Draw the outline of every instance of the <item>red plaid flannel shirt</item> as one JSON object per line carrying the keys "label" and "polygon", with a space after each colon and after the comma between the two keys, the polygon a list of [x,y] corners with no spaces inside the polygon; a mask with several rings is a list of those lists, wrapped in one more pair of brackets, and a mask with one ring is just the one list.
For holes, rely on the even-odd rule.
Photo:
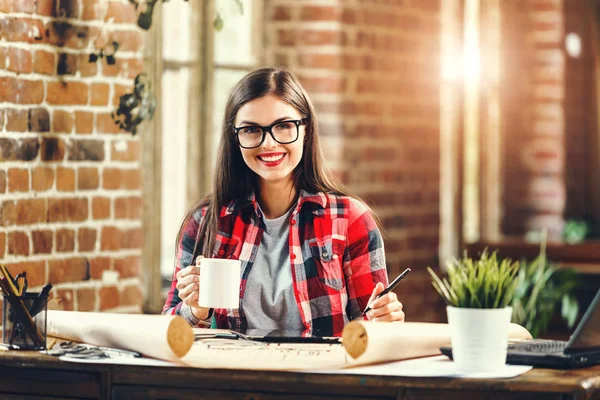
{"label": "red plaid flannel shirt", "polygon": [[[371,214],[363,204],[351,198],[322,193],[313,194],[302,191],[296,208],[292,211],[290,219],[289,249],[294,291],[300,315],[307,331],[329,336],[340,336],[345,324],[353,319],[361,317],[377,282],[388,284],[382,237]],[[254,196],[234,201],[221,209],[213,257],[238,259],[242,261],[242,273],[239,309],[214,309],[216,327],[241,331],[247,329],[243,298],[248,275],[253,267],[254,259],[264,230],[261,215]],[[177,249],[175,270],[171,287],[162,314],[179,314],[183,303],[178,295],[176,274],[180,269],[192,264],[192,254],[200,221],[207,209],[196,212],[185,224],[183,234]]]}

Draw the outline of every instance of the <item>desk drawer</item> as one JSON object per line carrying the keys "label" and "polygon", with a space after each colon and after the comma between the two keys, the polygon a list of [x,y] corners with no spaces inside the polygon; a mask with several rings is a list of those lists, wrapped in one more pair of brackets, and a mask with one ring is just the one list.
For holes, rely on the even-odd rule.
{"label": "desk drawer", "polygon": [[287,392],[283,393],[263,392],[226,391],[181,389],[176,388],[120,385],[112,387],[112,400],[135,400],[139,399],[164,400],[179,400],[190,399],[199,400],[203,399],[244,400],[293,400],[297,399],[314,400],[320,400],[326,398],[330,400],[386,399],[395,400],[395,398],[386,397],[342,396],[335,396],[327,393],[317,394],[311,394]]}
{"label": "desk drawer", "polygon": [[54,369],[48,369],[21,367],[17,367],[13,366],[9,367],[0,367],[0,398],[4,398],[2,393],[10,393],[14,395],[35,395],[52,397],[64,397],[82,399],[97,399],[101,398],[101,386],[102,378],[100,373],[87,373]]}

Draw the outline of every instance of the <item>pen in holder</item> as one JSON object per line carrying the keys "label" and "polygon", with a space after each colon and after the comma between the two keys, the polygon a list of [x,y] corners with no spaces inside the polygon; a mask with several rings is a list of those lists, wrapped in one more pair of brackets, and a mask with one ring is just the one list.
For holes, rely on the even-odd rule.
{"label": "pen in holder", "polygon": [[21,273],[14,279],[5,266],[0,265],[0,287],[4,293],[3,312],[2,342],[11,349],[46,350],[46,322],[49,293],[52,285],[48,284],[38,293],[27,293],[27,284],[26,273]]}
{"label": "pen in holder", "polygon": [[42,293],[25,293],[24,295],[10,299],[8,295],[4,295],[2,342],[16,349],[31,350],[46,350],[46,326],[48,294],[44,297]]}

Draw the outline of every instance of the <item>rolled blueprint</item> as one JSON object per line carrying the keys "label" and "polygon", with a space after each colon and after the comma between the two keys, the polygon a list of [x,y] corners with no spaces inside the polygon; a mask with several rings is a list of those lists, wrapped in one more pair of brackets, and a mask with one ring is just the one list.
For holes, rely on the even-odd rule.
{"label": "rolled blueprint", "polygon": [[[452,345],[449,325],[444,323],[420,323],[416,322],[396,323],[387,323],[363,321],[353,321],[345,326],[342,335],[343,346],[352,358],[349,365],[360,365],[429,356],[441,354],[440,347]],[[515,324],[510,324],[509,339],[528,339],[532,337],[525,328]]]}
{"label": "rolled blueprint", "polygon": [[191,326],[180,316],[103,313],[64,311],[49,310],[47,317],[47,329],[48,335],[99,346],[112,347],[136,351],[146,356],[169,361],[181,362],[180,358],[187,354],[194,342],[194,336]]}

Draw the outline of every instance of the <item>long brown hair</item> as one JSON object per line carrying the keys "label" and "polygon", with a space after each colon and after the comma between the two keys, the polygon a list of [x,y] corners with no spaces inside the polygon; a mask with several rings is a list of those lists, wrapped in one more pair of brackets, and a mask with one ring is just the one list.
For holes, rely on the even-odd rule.
{"label": "long brown hair", "polygon": [[348,196],[357,198],[339,184],[325,165],[319,141],[319,131],[317,118],[312,103],[297,77],[290,71],[282,67],[256,69],[249,73],[236,84],[229,98],[226,106],[221,137],[219,144],[211,194],[206,197],[191,209],[186,216],[178,234],[176,246],[179,244],[184,226],[192,215],[200,209],[207,206],[207,210],[198,231],[192,262],[200,254],[211,258],[215,242],[215,238],[218,227],[218,219],[221,207],[235,199],[247,197],[256,190],[257,175],[244,163],[241,151],[234,134],[234,121],[239,109],[245,104],[255,99],[271,94],[297,109],[307,121],[302,159],[293,172],[294,187],[298,191],[302,189],[313,193],[322,192]]}

